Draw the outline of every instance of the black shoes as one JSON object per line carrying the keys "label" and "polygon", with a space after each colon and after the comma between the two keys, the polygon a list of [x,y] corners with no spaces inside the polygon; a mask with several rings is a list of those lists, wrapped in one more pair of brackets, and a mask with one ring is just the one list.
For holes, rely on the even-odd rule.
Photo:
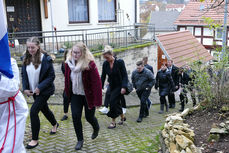
{"label": "black shoes", "polygon": [[69,119],[68,118],[68,116],[66,115],[64,115],[61,120],[62,121]]}
{"label": "black shoes", "polygon": [[82,141],[78,141],[75,147],[75,150],[81,150],[81,149],[83,146],[83,139]]}
{"label": "black shoes", "polygon": [[137,120],[138,123],[142,122],[142,118],[140,116]]}
{"label": "black shoes", "polygon": [[[55,131],[54,133],[51,129],[50,135],[53,135],[57,133]],[[57,124],[56,130],[57,132],[57,129],[59,126],[58,122]]]}
{"label": "black shoes", "polygon": [[38,146],[39,144],[38,142],[36,145],[32,146],[28,144],[27,143],[26,149],[32,149]]}
{"label": "black shoes", "polygon": [[98,135],[99,131],[99,128],[98,130],[94,130],[94,132],[92,134],[91,139],[95,139]]}

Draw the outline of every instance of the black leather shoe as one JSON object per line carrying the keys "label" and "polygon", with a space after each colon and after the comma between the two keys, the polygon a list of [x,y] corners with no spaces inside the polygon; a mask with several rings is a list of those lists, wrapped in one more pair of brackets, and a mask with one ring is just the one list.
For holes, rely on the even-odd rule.
{"label": "black leather shoe", "polygon": [[68,118],[68,116],[66,115],[64,115],[61,120],[62,121],[69,119]]}
{"label": "black leather shoe", "polygon": [[36,145],[32,146],[28,144],[27,143],[26,149],[32,149],[38,146],[39,144],[38,142]]}
{"label": "black leather shoe", "polygon": [[81,149],[83,146],[83,139],[82,141],[78,141],[75,147],[75,150],[81,150]]}
{"label": "black leather shoe", "polygon": [[138,123],[142,122],[142,118],[140,116],[137,120]]}
{"label": "black leather shoe", "polygon": [[[52,131],[51,130],[50,135],[53,135],[57,133]],[[57,132],[57,129],[59,126],[58,122],[57,124],[56,130]]]}
{"label": "black leather shoe", "polygon": [[92,134],[91,139],[95,139],[98,135],[99,131],[99,128],[98,130],[94,130],[94,132]]}

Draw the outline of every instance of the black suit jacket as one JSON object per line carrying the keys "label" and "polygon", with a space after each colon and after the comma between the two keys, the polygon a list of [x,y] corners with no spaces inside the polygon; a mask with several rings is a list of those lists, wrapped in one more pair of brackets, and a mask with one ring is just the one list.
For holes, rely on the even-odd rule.
{"label": "black suit jacket", "polygon": [[179,68],[174,65],[172,67],[171,77],[172,76],[175,86],[178,86],[179,88]]}

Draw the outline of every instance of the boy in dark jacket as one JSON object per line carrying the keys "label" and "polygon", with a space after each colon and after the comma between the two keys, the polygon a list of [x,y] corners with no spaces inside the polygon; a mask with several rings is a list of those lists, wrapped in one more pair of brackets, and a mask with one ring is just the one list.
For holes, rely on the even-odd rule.
{"label": "boy in dark jacket", "polygon": [[151,88],[152,88],[155,82],[155,80],[153,74],[146,68],[144,68],[144,65],[142,61],[140,61],[136,63],[137,67],[138,68],[134,71],[133,72],[131,77],[133,85],[136,90],[138,96],[141,102],[139,117],[137,120],[137,122],[142,122],[142,118],[145,117],[147,117],[149,114],[149,112],[147,104],[147,100],[151,92]]}

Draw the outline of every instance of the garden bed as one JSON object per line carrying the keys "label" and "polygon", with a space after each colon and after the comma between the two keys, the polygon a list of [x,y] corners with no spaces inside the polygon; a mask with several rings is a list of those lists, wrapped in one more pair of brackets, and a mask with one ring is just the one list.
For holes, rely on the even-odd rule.
{"label": "garden bed", "polygon": [[220,137],[215,140],[210,139],[211,137],[210,132],[212,128],[217,127],[218,127],[220,123],[228,121],[229,119],[228,113],[222,113],[220,109],[215,109],[211,108],[213,109],[208,109],[195,111],[191,114],[192,115],[186,116],[186,120],[185,122],[190,125],[190,126],[195,132],[194,142],[197,147],[201,147],[202,152],[205,153],[229,153],[229,134],[220,135]]}

